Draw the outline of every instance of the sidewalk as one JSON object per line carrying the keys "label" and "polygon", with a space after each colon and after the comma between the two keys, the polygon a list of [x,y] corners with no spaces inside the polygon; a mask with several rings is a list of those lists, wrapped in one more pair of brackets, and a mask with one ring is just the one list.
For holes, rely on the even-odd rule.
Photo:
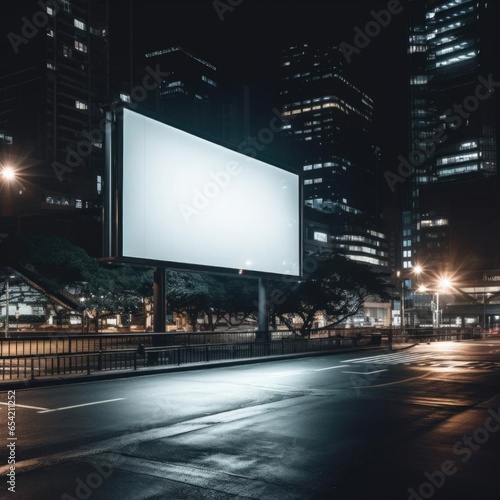
{"label": "sidewalk", "polygon": [[[155,367],[141,368],[134,370],[126,369],[107,372],[95,372],[85,375],[79,374],[59,376],[41,377],[34,380],[0,380],[0,392],[17,389],[32,388],[75,383],[84,382],[90,382],[164,373],[200,370],[268,362],[308,357],[327,356],[352,352],[381,351],[389,352],[387,345],[375,346],[368,346],[341,348],[332,350],[308,352],[302,353],[245,358],[233,360],[187,363],[180,365],[171,365]],[[395,352],[413,347],[417,343],[398,343],[393,345],[391,352]]]}

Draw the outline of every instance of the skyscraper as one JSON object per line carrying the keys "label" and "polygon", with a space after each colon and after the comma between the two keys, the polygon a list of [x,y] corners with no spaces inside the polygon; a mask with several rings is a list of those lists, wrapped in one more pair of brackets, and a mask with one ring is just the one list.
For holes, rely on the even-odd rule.
{"label": "skyscraper", "polygon": [[377,183],[380,152],[372,137],[373,117],[373,101],[369,96],[352,83],[344,67],[345,59],[338,47],[324,47],[301,43],[294,43],[284,48],[281,63],[281,90],[282,116],[289,122],[283,126],[291,147],[297,152],[297,160],[303,173],[305,207],[311,208],[318,213],[328,214],[328,219],[321,215],[321,222],[329,221],[330,235],[316,230],[310,237],[341,251],[351,259],[377,266],[388,266],[387,241],[379,228]]}
{"label": "skyscraper", "polygon": [[[16,8],[9,11],[9,24],[0,80],[0,132],[9,138],[10,144],[2,148],[2,164],[11,166],[16,173],[17,185],[22,187],[13,194],[11,215],[51,214],[46,226],[56,227],[58,219],[70,227],[67,220],[78,212],[80,217],[97,220],[99,216],[103,163],[103,132],[101,106],[108,101],[110,92],[109,83],[108,5],[106,0],[54,0],[45,2],[23,1],[16,4]],[[26,217],[19,219],[19,225],[24,225],[36,219]]]}
{"label": "skyscraper", "polygon": [[[473,250],[458,237],[466,230],[471,244],[484,238],[478,236],[491,231],[492,241],[498,232],[490,227],[496,212],[493,204],[489,214],[484,212],[484,204],[472,201],[478,198],[478,190],[485,189],[484,196],[494,197],[491,191],[498,181],[498,126],[495,119],[495,111],[498,106],[494,83],[498,66],[498,40],[495,35],[497,6],[485,0],[410,0],[409,46],[411,102],[410,107],[411,149],[409,160],[414,169],[404,188],[406,192],[406,209],[411,215],[411,225],[404,226],[403,266],[408,268],[418,262],[428,267],[441,270],[472,265],[478,267],[499,265],[491,254],[481,263],[480,249]],[[470,232],[471,220],[476,220],[477,236]],[[464,225],[464,213],[458,208],[467,203],[467,220]],[[472,196],[467,197],[468,188]]]}
{"label": "skyscraper", "polygon": [[165,75],[159,87],[151,97],[154,101],[149,104],[155,111],[170,119],[178,122],[182,125],[195,128],[207,129],[210,122],[211,107],[217,96],[217,86],[216,67],[212,64],[179,46],[172,46],[164,49],[148,52],[145,57],[149,65],[159,65]]}
{"label": "skyscraper", "polygon": [[0,101],[2,109],[0,128],[12,138],[12,153],[15,157],[16,167],[22,174],[28,163],[32,165],[32,184],[47,189],[44,203],[76,206],[80,208],[97,201],[99,193],[98,177],[101,173],[102,141],[97,131],[102,118],[99,107],[109,97],[108,74],[108,45],[107,2],[103,0],[66,0],[47,2],[21,2],[18,11],[23,15],[16,18],[13,14],[11,28],[16,29],[7,34],[11,49],[5,57],[0,85]]}

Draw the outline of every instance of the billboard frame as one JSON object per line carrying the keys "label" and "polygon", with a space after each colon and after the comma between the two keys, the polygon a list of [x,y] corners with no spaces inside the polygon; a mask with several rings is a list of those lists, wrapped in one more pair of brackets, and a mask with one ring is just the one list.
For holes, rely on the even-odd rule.
{"label": "billboard frame", "polygon": [[[278,164],[260,155],[255,157],[245,155],[230,145],[217,140],[211,137],[189,129],[146,110],[120,103],[117,107],[110,108],[106,112],[105,159],[103,218],[103,250],[104,260],[139,266],[173,269],[187,271],[258,278],[281,279],[285,277],[290,280],[301,280],[303,272],[303,190],[300,173],[286,166]],[[161,260],[147,259],[123,256],[123,147],[123,129],[124,125],[123,114],[124,110],[128,110],[178,130],[246,157],[251,158],[298,176],[298,233],[299,271],[298,275],[262,271],[244,270],[232,268]]]}

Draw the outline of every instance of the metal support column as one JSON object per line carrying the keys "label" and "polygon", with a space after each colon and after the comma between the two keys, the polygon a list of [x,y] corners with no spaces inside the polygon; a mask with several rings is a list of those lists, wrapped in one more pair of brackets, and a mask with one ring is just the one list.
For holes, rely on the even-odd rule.
{"label": "metal support column", "polygon": [[267,278],[259,278],[258,293],[258,325],[257,340],[265,342],[269,342],[271,340],[270,336],[269,327],[270,310],[269,303],[269,283]]}
{"label": "metal support column", "polygon": [[166,281],[165,268],[159,267],[154,270],[153,300],[153,331],[156,333],[162,333],[166,332]]}
{"label": "metal support column", "polygon": [[[166,270],[162,267],[154,268],[153,301],[153,334],[166,333]],[[152,335],[152,347],[162,347],[167,345],[168,340],[166,335]],[[148,354],[148,363],[153,365],[157,364],[159,357],[159,352],[153,352]]]}

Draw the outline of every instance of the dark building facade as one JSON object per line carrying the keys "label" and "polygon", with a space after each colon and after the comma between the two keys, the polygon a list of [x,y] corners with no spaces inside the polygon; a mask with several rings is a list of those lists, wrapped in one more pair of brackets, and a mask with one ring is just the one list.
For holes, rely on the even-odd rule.
{"label": "dark building facade", "polygon": [[109,51],[108,2],[104,0],[59,0],[45,2],[27,1],[17,2],[4,21],[8,20],[7,45],[2,62],[0,78],[0,134],[9,139],[1,145],[2,164],[10,166],[17,174],[12,186],[3,186],[11,191],[10,205],[3,215],[22,216],[18,224],[28,224],[30,214],[34,223],[39,226],[44,213],[49,214],[52,226],[56,226],[59,219],[69,226],[70,213],[79,212],[79,218],[97,221],[102,187],[104,127],[101,106],[110,100],[109,73]]}
{"label": "dark building facade", "polygon": [[[404,267],[409,268],[417,262],[427,267],[441,270],[454,268],[458,265],[472,265],[470,258],[472,247],[457,247],[454,236],[467,229],[461,227],[462,218],[457,211],[456,201],[459,192],[468,211],[468,218],[476,218],[477,236],[472,235],[468,229],[471,243],[481,240],[481,234],[492,230],[482,224],[496,213],[494,206],[485,211],[484,203],[474,203],[479,186],[485,186],[485,198],[491,197],[491,188],[498,189],[498,123],[495,115],[498,111],[498,97],[493,83],[498,79],[498,39],[495,33],[498,8],[493,2],[461,0],[448,1],[438,0],[411,0],[410,5],[410,22],[409,47],[411,102],[410,106],[411,150],[409,160],[414,167],[412,175],[406,186],[406,208],[412,215],[411,234],[407,234],[403,257]],[[489,254],[489,250],[483,254],[485,261],[481,264],[480,253],[474,258],[474,265],[490,268],[497,258]]]}
{"label": "dark building facade", "polygon": [[338,47],[317,47],[310,44],[301,43],[288,45],[283,51],[281,63],[281,101],[283,118],[287,121],[283,126],[283,134],[287,137],[289,145],[296,153],[296,160],[302,173],[305,206],[314,210],[310,214],[321,213],[321,223],[325,220],[324,214],[328,214],[330,233],[326,236],[314,231],[316,238],[327,238],[330,247],[338,249],[354,260],[377,266],[388,267],[387,239],[380,229],[377,182],[380,159],[380,151],[372,137],[373,117],[373,100],[351,82],[343,66],[344,59]]}
{"label": "dark building facade", "polygon": [[218,142],[237,148],[250,133],[252,117],[250,100],[259,96],[247,85],[230,83],[233,78],[228,67],[221,71],[207,59],[200,56],[193,50],[178,46],[171,46],[166,48],[147,52],[143,60],[145,66],[154,68],[161,76],[161,81],[156,89],[148,94],[147,98],[141,105],[166,119],[174,125],[191,132],[199,134]]}
{"label": "dark building facade", "polygon": [[217,69],[214,65],[179,46],[175,46],[147,53],[145,57],[148,64],[152,66],[160,66],[162,73],[162,81],[148,102],[149,107],[158,113],[177,122],[182,126],[199,129],[209,129],[215,109],[214,105],[218,97]]}
{"label": "dark building facade", "polygon": [[[409,4],[409,38],[408,51],[410,74],[410,111],[411,149],[408,161],[413,170],[405,184],[405,217],[402,224],[402,259],[412,291],[408,291],[409,302],[405,305],[416,321],[434,325],[442,323],[489,326],[498,318],[499,289],[493,281],[482,280],[483,270],[489,275],[500,267],[500,227],[498,154],[499,134],[498,112],[499,50],[500,46],[497,34],[498,3],[482,0],[411,0]],[[430,290],[422,295],[414,292],[419,282],[428,286]],[[422,275],[412,275],[412,269],[422,266]],[[439,308],[431,308],[439,295],[442,299]],[[444,291],[441,278],[446,278],[451,284]]]}

